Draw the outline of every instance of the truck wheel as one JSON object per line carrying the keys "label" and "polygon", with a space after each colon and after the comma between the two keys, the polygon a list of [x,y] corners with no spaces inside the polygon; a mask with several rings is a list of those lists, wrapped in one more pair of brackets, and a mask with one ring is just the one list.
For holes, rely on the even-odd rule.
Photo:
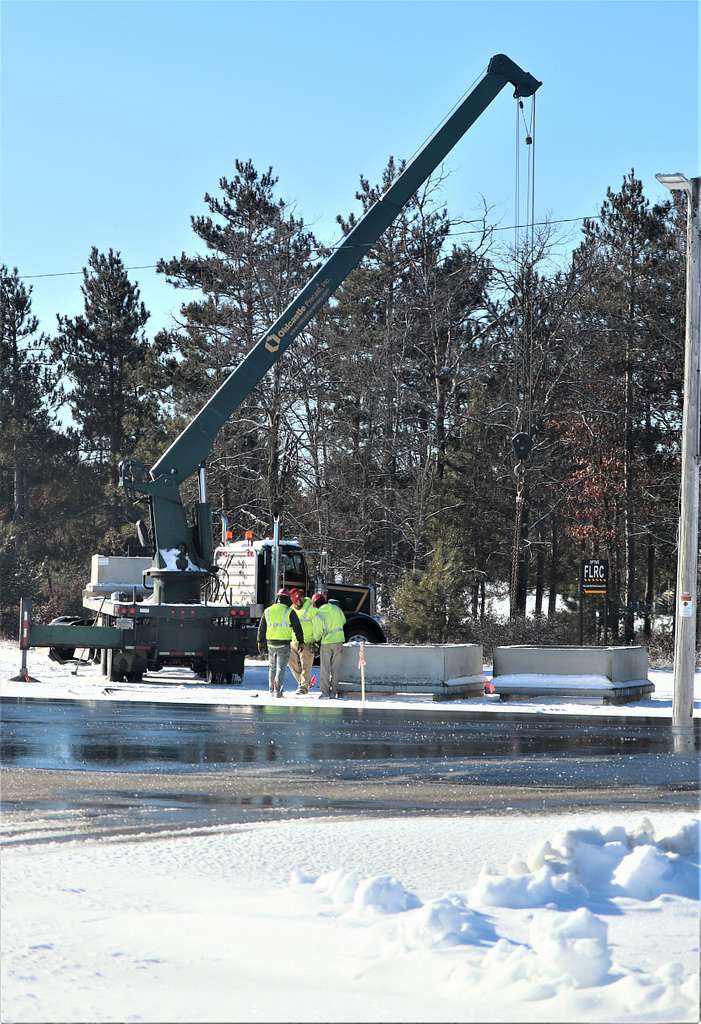
{"label": "truck wheel", "polygon": [[121,669],[121,657],[115,658],[115,652],[111,649],[107,649],[106,654],[106,665],[105,674],[110,682],[115,682],[122,681],[124,673]]}
{"label": "truck wheel", "polygon": [[242,676],[234,672],[220,671],[208,667],[206,675],[206,681],[211,684],[218,685],[240,685],[242,681]]}
{"label": "truck wheel", "polygon": [[75,653],[75,649],[71,648],[55,647],[50,647],[48,655],[49,659],[59,664],[64,664],[74,658]]}
{"label": "truck wheel", "polygon": [[144,673],[147,669],[147,657],[143,654],[136,652],[124,656],[124,674],[127,681],[131,682],[142,683]]}
{"label": "truck wheel", "polygon": [[110,682],[115,682],[122,681],[128,678],[129,674],[133,667],[129,659],[122,651],[109,649],[108,648],[106,662],[106,675]]}
{"label": "truck wheel", "polygon": [[363,642],[370,643],[378,643],[377,634],[369,627],[364,624],[351,622],[346,628],[345,633],[347,643],[359,643]]}
{"label": "truck wheel", "polygon": [[[63,647],[53,647],[49,648],[49,658],[59,664],[63,664],[75,657],[75,648]],[[64,624],[71,625],[76,623],[77,619],[75,616],[62,615],[54,618],[50,621],[49,625],[60,624]]]}

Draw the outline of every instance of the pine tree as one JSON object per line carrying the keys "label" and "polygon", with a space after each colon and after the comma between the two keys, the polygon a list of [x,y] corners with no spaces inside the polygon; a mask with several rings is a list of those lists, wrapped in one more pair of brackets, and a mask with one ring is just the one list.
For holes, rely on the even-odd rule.
{"label": "pine tree", "polygon": [[0,456],[3,478],[3,504],[7,503],[3,519],[12,521],[15,525],[14,538],[19,548],[23,521],[27,513],[27,478],[43,434],[47,431],[49,424],[48,404],[54,393],[57,379],[47,363],[47,337],[38,331],[38,321],[31,311],[31,288],[25,288],[15,267],[11,272],[3,265],[0,269],[0,425]]}
{"label": "pine tree", "polygon": [[456,542],[457,538],[449,534],[438,539],[429,555],[424,571],[407,573],[394,594],[390,624],[391,634],[403,642],[416,643],[440,643],[453,642],[459,637],[461,625],[466,615],[469,582],[460,558],[460,545]]}
{"label": "pine tree", "polygon": [[106,525],[116,530],[126,520],[116,490],[119,459],[134,454],[143,435],[155,417],[155,399],[143,386],[141,374],[149,356],[149,348],[143,329],[150,316],[140,298],[138,286],[131,283],[119,253],[111,249],[104,255],[93,246],[83,277],[84,312],[74,317],[58,316],[58,332],[51,345],[68,383],[67,401],[78,429],[83,459],[96,467],[105,489],[102,509],[107,515]]}
{"label": "pine tree", "polygon": [[68,499],[67,481],[75,479],[75,464],[69,468],[69,447],[57,429],[53,414],[59,393],[57,374],[52,366],[47,335],[41,332],[31,307],[31,289],[24,286],[17,271],[0,267],[0,633],[16,634],[20,596],[41,598],[44,579],[44,565],[53,557],[65,564],[66,554],[62,549],[67,521],[74,512]]}
{"label": "pine tree", "polygon": [[[585,473],[606,467],[601,482],[605,484],[606,536],[592,534],[593,541],[606,539],[614,584],[614,609],[619,595],[625,641],[631,643],[635,636],[635,615],[640,602],[640,540],[647,537],[647,564],[654,560],[648,497],[651,465],[662,453],[660,427],[665,408],[669,406],[672,362],[669,343],[660,345],[661,338],[670,333],[670,318],[675,312],[660,307],[660,282],[675,272],[664,267],[669,240],[662,208],[651,209],[641,182],[632,171],[625,176],[618,193],[609,188],[598,222],[584,222],[584,240],[576,257],[587,268],[588,279],[581,303],[579,417],[586,424],[597,450],[579,462]],[[571,534],[584,538],[581,514]],[[648,569],[646,591],[651,591]]]}
{"label": "pine tree", "polygon": [[[353,553],[357,555],[356,571],[371,572],[378,584],[391,590],[409,565],[420,570],[428,551],[430,517],[437,515],[436,490],[444,471],[448,443],[463,415],[461,401],[473,369],[475,320],[484,304],[488,265],[465,245],[445,253],[452,224],[440,199],[440,178],[430,180],[410,201],[339,289],[326,335],[334,366],[334,386],[325,402],[334,444],[327,463],[327,476],[332,480],[336,517],[329,530],[333,538],[348,537],[346,546],[336,540],[350,572]],[[390,157],[380,183],[374,186],[362,175],[356,196],[365,212],[379,199],[403,168]],[[353,214],[337,219],[346,234],[356,224]]]}
{"label": "pine tree", "polygon": [[[159,262],[158,268],[175,288],[196,293],[181,305],[179,328],[161,333],[156,340],[161,350],[170,360],[175,410],[180,427],[187,423],[282,312],[313,271],[316,241],[282,199],[275,196],[277,181],[271,168],[260,174],[251,162],[236,160],[234,177],[219,179],[220,195],[205,194],[209,215],[191,217],[193,232],[208,251],[206,255],[177,257]],[[282,511],[295,491],[297,440],[287,421],[295,395],[292,364],[286,357],[278,362],[221,431],[209,459],[210,486],[225,512],[232,513],[239,527],[270,523],[270,515]]]}

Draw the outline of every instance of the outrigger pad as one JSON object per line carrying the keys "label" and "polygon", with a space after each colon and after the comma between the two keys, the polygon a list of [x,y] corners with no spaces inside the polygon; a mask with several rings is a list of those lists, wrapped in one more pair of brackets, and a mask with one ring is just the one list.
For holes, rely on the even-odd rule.
{"label": "outrigger pad", "polygon": [[38,679],[29,675],[28,671],[23,672],[25,673],[20,672],[17,676],[10,678],[10,681],[27,682],[42,682]]}

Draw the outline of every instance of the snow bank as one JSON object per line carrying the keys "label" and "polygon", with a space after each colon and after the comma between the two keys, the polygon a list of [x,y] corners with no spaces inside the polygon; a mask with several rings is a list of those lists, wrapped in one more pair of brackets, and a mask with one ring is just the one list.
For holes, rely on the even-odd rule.
{"label": "snow bank", "polygon": [[522,908],[552,906],[564,909],[585,905],[591,900],[607,900],[613,897],[628,897],[639,900],[651,901],[663,895],[677,895],[692,899],[699,899],[699,839],[701,831],[701,819],[686,824],[677,833],[655,840],[653,826],[645,818],[640,827],[630,831],[617,827],[603,831],[594,828],[570,830],[533,847],[524,859],[513,857],[505,874],[495,873],[488,867],[483,868],[477,882],[470,891],[471,901],[478,905]]}
{"label": "snow bank", "polygon": [[609,982],[612,963],[611,951],[608,943],[607,924],[584,907],[574,912],[565,914],[547,912],[535,918],[531,924],[529,935],[530,948],[501,939],[485,955],[481,966],[487,977],[500,978],[503,985],[517,985],[525,989],[524,996],[532,1000],[552,997],[562,985],[577,988],[598,986]]}
{"label": "snow bank", "polygon": [[349,872],[340,870],[323,874],[317,878],[299,869],[294,869],[290,879],[294,886],[311,884],[324,909],[330,907],[351,916],[403,915],[396,935],[404,949],[436,947],[494,941],[496,937],[493,927],[485,916],[469,908],[459,895],[449,894],[423,903],[421,899],[393,876],[386,875],[362,878],[354,871]]}
{"label": "snow bank", "polygon": [[678,961],[666,962],[652,972],[638,971],[628,972],[613,964],[611,950],[607,940],[605,923],[582,907],[576,912],[565,914],[552,913],[534,920],[529,934],[530,948],[501,939],[484,955],[480,977],[471,973],[477,992],[499,990],[509,992],[522,1003],[540,1003],[542,1016],[536,1011],[528,1015],[528,1019],[559,1019],[547,1008],[556,1008],[560,1020],[690,1021],[698,1019],[699,986],[695,973],[688,974]]}
{"label": "snow bank", "polygon": [[565,915],[550,913],[536,917],[531,925],[529,937],[532,949],[538,960],[543,975],[553,978],[562,978],[578,987],[601,985],[607,981],[612,962],[610,950],[607,939],[608,930],[606,923],[587,909],[583,907],[576,911]]}
{"label": "snow bank", "polygon": [[491,921],[484,915],[470,908],[459,895],[450,894],[429,901],[418,909],[405,915],[399,923],[397,937],[404,949],[437,948],[460,945],[485,945],[496,941],[497,934]]}
{"label": "snow bank", "polygon": [[[17,1022],[220,1021],[243,1020],[273,1022],[295,1020],[415,1022],[482,1021],[698,1021],[697,945],[699,908],[696,888],[688,888],[682,866],[697,867],[699,822],[659,811],[668,831],[657,839],[652,824],[596,813],[597,827],[560,829],[560,818],[534,816],[289,821],[165,839],[60,843],[25,849],[17,844],[2,850],[3,954],[0,1017]],[[482,907],[473,900],[481,864],[498,863],[509,843],[527,851],[485,878],[502,880],[502,905]],[[541,874],[530,888],[554,905],[521,909],[522,891],[514,883]],[[557,900],[582,900],[582,906],[564,908]],[[672,885],[695,896],[666,894]],[[290,886],[288,864],[305,864],[293,871]],[[593,820],[578,813],[572,824]],[[666,893],[650,903],[650,892]]]}
{"label": "snow bank", "polygon": [[[362,877],[357,871],[340,870],[316,876],[295,869],[292,883],[310,888],[320,914],[336,916],[337,921],[375,922],[371,941],[374,955],[388,958],[424,951],[465,950],[466,958],[453,969],[452,984],[484,995],[497,993],[513,1003],[543,1005],[543,1014],[528,1019],[572,1019],[692,1020],[698,1004],[698,981],[675,959],[650,970],[629,970],[614,962],[607,921],[592,906],[617,913],[634,901],[650,902],[661,896],[698,900],[700,818],[688,821],[672,833],[657,839],[651,822],[645,818],[638,826],[570,829],[534,845],[524,857],[513,856],[504,875],[483,867],[467,898],[453,892],[424,902],[398,879],[389,875]],[[513,911],[532,908],[526,941],[516,941],[486,913],[470,903]]]}
{"label": "snow bank", "polygon": [[421,906],[421,902],[416,895],[408,890],[396,878],[386,875],[361,879],[357,873],[339,870],[323,874],[315,880],[299,871],[293,872],[293,882],[308,881],[313,882],[315,891],[320,894],[323,902],[337,908],[349,909],[355,914],[392,914],[401,913]]}

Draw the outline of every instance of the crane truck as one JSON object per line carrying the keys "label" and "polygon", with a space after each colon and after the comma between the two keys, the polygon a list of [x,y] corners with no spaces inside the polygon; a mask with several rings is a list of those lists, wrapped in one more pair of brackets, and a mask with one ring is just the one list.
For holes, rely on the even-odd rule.
{"label": "crane truck", "polygon": [[[108,559],[95,554],[90,584],[83,593],[83,604],[90,617],[45,625],[32,621],[30,600],[23,600],[20,611],[20,644],[25,660],[29,647],[82,648],[101,652],[103,672],[112,680],[140,680],[146,670],[153,671],[170,664],[186,665],[215,684],[242,680],[245,656],[256,651],[256,628],[264,602],[271,599],[272,559],[280,556],[290,564],[282,577],[308,588],[309,578],[300,546],[245,542],[244,549],[226,544],[214,549],[211,508],[207,498],[206,461],[220,429],[400,213],[402,208],[500,92],[510,82],[516,98],[532,96],[542,83],[505,56],[499,53],[490,59],[486,72],[337,247],[149,471],[141,461],[131,457],[120,462],[120,482],[129,501],[147,500],[150,510],[152,557]],[[360,605],[349,632],[357,634],[362,625],[366,639],[383,639],[369,605],[365,615]],[[188,518],[180,493],[181,484],[197,473],[198,495],[192,523]],[[110,571],[101,579],[101,567]]]}

